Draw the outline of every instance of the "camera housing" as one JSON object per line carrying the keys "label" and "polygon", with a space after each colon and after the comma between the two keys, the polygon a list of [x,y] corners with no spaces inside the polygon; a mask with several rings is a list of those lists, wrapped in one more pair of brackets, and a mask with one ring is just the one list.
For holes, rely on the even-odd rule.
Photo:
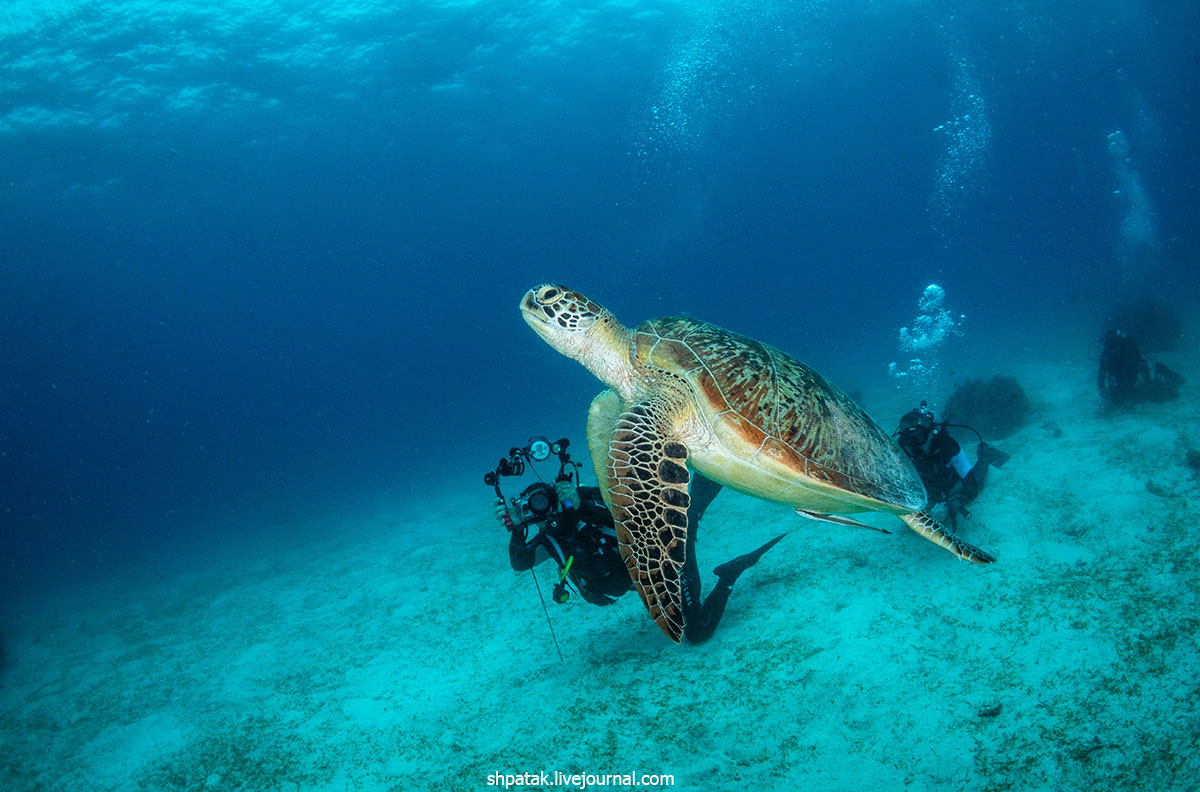
{"label": "camera housing", "polygon": [[523,523],[538,522],[544,519],[556,510],[558,506],[558,499],[554,487],[543,482],[535,482],[525,489],[513,502],[519,516],[519,522]]}

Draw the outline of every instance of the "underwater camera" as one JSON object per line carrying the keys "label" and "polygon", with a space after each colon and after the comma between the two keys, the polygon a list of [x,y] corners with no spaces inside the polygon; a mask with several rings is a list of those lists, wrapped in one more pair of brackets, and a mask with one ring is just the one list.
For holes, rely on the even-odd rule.
{"label": "underwater camera", "polygon": [[557,496],[554,488],[550,485],[543,482],[535,482],[525,489],[518,497],[513,500],[513,505],[517,510],[521,518],[521,523],[535,522],[543,519],[553,511],[557,505]]}
{"label": "underwater camera", "polygon": [[[484,474],[484,484],[493,487],[498,498],[506,502],[499,485],[500,477],[518,476],[524,473],[528,464],[548,460],[553,454],[558,457],[560,465],[555,481],[574,481],[577,486],[579,463],[572,461],[567,450],[570,441],[565,437],[552,442],[543,436],[534,436],[521,448],[510,448],[507,456],[500,459],[495,469]],[[515,523],[506,513],[505,526],[511,529],[542,520],[558,506],[556,493],[553,486],[540,481],[526,488],[519,496],[511,501],[521,519]],[[568,509],[575,507],[573,503],[566,501],[561,506]]]}

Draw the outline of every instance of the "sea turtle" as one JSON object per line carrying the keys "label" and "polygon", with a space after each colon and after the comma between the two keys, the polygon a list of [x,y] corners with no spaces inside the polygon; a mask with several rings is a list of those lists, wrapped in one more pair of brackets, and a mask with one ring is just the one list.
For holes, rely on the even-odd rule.
{"label": "sea turtle", "polygon": [[650,616],[669,638],[678,642],[684,630],[679,577],[688,539],[689,469],[749,495],[794,507],[804,516],[833,523],[870,527],[839,514],[879,511],[898,515],[910,528],[964,560],[985,564],[995,560],[985,552],[956,538],[925,512],[927,491],[908,457],[862,408],[808,366],[770,346],[702,321],[680,316],[649,320],[629,331],[606,309],[581,294],[559,285],[545,284],[528,291],[519,304],[525,321],[552,347],[580,362],[608,386],[590,405],[587,433],[596,475],[616,524],[620,552]]}

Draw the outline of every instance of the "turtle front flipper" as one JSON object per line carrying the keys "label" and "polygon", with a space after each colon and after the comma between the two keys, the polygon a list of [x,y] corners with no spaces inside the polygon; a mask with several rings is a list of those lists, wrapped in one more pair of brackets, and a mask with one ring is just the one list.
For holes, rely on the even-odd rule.
{"label": "turtle front flipper", "polygon": [[595,397],[589,408],[586,431],[589,450],[598,487],[606,504],[610,510],[608,472],[610,443],[615,426],[624,409],[624,402],[614,391],[605,390]]}
{"label": "turtle front flipper", "polygon": [[988,553],[974,546],[959,539],[947,530],[936,520],[924,512],[914,512],[907,514],[901,515],[901,519],[913,530],[925,538],[950,552],[961,559],[975,563],[983,564],[992,563],[995,559]]}
{"label": "turtle front flipper", "polygon": [[680,574],[686,558],[690,474],[686,466],[688,452],[664,414],[666,406],[660,399],[632,405],[618,417],[611,436],[608,461],[608,502],[614,518],[620,552],[637,590],[654,621],[671,640],[679,643],[684,629]]}

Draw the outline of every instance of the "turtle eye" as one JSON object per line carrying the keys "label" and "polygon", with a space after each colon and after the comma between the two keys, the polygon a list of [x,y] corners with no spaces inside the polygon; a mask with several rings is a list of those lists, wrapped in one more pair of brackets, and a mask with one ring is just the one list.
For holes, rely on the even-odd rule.
{"label": "turtle eye", "polygon": [[538,297],[539,301],[545,304],[548,304],[556,301],[561,297],[562,293],[558,287],[552,286],[544,286],[540,291]]}

